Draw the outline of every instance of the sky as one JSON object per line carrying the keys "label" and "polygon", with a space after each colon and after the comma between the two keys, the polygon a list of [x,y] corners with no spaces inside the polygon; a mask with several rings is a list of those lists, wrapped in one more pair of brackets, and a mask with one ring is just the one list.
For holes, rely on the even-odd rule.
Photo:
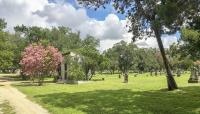
{"label": "sky", "polygon": [[[112,47],[116,43],[122,40],[127,42],[131,42],[132,34],[127,32],[126,23],[127,25],[127,20],[124,15],[119,14],[115,11],[111,5],[107,5],[106,9],[101,8],[96,11],[92,9],[88,9],[83,7],[78,4],[76,0],[0,0],[0,18],[4,18],[8,24],[7,25],[7,30],[12,32],[14,26],[23,24],[27,26],[37,26],[44,27],[61,26],[65,26],[70,28],[74,31],[80,31],[82,40],[88,34],[89,34],[100,40],[100,45],[99,50],[102,51]],[[177,38],[179,38],[181,34],[177,33],[172,35],[163,35],[162,37],[163,43],[165,48],[168,48],[172,43],[177,42]],[[157,43],[155,38],[149,38],[146,40],[139,40],[135,42],[139,47],[145,47],[145,48],[149,47],[158,48]]]}

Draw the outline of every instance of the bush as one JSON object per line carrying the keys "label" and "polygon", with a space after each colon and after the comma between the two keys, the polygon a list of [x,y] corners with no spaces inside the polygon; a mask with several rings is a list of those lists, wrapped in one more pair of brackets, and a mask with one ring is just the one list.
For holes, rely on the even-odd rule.
{"label": "bush", "polygon": [[38,80],[39,85],[42,85],[44,77],[45,74],[49,74],[55,72],[57,68],[59,65],[63,60],[62,54],[58,51],[59,50],[53,47],[54,46],[49,46],[45,47],[40,44],[36,44],[34,45],[32,44],[25,48],[25,49],[22,56],[22,61],[21,59],[20,63],[22,67],[22,70],[23,74],[32,78],[37,78]]}
{"label": "bush", "polygon": [[68,79],[71,80],[83,80],[84,78],[84,72],[82,68],[78,63],[79,62],[72,62],[72,63],[69,67],[69,74]]}

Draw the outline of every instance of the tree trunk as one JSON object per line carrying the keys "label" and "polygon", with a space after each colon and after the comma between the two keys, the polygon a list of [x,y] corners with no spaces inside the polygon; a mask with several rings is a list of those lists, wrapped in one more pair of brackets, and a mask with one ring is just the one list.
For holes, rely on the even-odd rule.
{"label": "tree trunk", "polygon": [[127,70],[124,74],[124,83],[128,83],[128,73]]}
{"label": "tree trunk", "polygon": [[163,44],[161,39],[161,35],[159,30],[158,29],[154,29],[155,34],[159,48],[162,56],[163,60],[167,75],[167,78],[168,90],[171,90],[178,89],[177,85],[173,77],[169,64],[168,60],[167,60]]}
{"label": "tree trunk", "polygon": [[68,64],[66,63],[64,64],[65,68],[65,80],[68,80]]}
{"label": "tree trunk", "polygon": [[63,61],[61,64],[61,77],[63,82],[65,82],[65,63]]}
{"label": "tree trunk", "polygon": [[156,77],[158,73],[157,72],[157,68],[155,71],[155,75]]}

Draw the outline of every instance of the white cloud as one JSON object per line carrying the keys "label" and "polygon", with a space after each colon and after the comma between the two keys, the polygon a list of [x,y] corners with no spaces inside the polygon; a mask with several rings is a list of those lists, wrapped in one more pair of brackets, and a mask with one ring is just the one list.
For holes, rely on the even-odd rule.
{"label": "white cloud", "polygon": [[118,17],[114,14],[109,14],[105,19],[104,21],[98,21],[94,19],[87,20],[86,22],[81,24],[81,25],[74,29],[80,30],[83,37],[87,35],[88,34],[90,34],[102,40],[109,39],[115,40],[118,39],[124,39],[124,36],[122,36],[128,32],[125,29],[125,27],[122,20],[121,22]]}
{"label": "white cloud", "polygon": [[41,17],[46,17],[48,23],[56,23],[60,26],[66,26],[71,28],[75,28],[80,25],[86,22],[90,18],[87,15],[86,10],[81,8],[79,9],[75,9],[72,5],[67,3],[66,4],[62,4],[56,3],[58,4],[51,4],[45,5],[43,10],[39,10],[33,13]]}
{"label": "white cloud", "polygon": [[[39,26],[43,27],[58,26],[60,25],[69,27],[73,29],[75,31],[79,31],[81,32],[81,36],[82,38],[86,36],[88,34],[92,35],[101,40],[100,45],[101,43],[100,49],[101,51],[110,48],[113,44],[118,42],[122,40],[124,40],[128,42],[132,42],[131,41],[132,34],[128,33],[125,27],[127,20],[121,20],[114,14],[109,14],[103,21],[99,21],[93,18],[88,17],[86,10],[84,8],[80,8],[76,9],[70,4],[59,0],[55,3],[49,3],[48,0],[0,0],[0,18],[5,18],[8,24],[8,30],[13,30],[12,28],[17,25],[21,25],[22,24],[30,26]],[[138,41],[137,44],[140,45],[144,44],[144,41],[147,45],[147,47],[157,47],[157,43],[155,39],[153,38],[149,38],[149,39],[145,41],[145,40]],[[163,42],[165,47],[166,47],[173,42],[175,42],[176,37],[174,35],[172,36],[163,36]]]}
{"label": "white cloud", "polygon": [[[136,41],[136,44],[139,46],[137,47],[146,48],[153,47],[154,48],[158,48],[158,46],[156,38],[152,37],[149,38],[148,37],[146,41],[145,39]],[[170,45],[177,42],[177,39],[176,34],[170,35],[165,35],[167,34],[163,35],[162,34],[162,39],[164,48],[169,48]]]}
{"label": "white cloud", "polygon": [[47,0],[36,0],[32,1],[24,0],[1,0],[0,3],[0,18],[5,18],[8,24],[8,29],[11,31],[14,26],[22,24],[27,25],[34,25],[46,27],[50,24],[46,23],[45,18],[37,16],[38,15],[34,15],[31,13],[37,10],[42,10],[44,5],[49,3],[48,2]]}

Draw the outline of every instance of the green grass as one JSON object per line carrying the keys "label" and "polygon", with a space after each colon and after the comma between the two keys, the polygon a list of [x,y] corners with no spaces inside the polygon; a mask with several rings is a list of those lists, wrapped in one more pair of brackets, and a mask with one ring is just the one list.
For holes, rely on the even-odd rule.
{"label": "green grass", "polygon": [[9,103],[6,101],[1,101],[0,106],[0,112],[3,112],[0,114],[15,114],[13,107],[11,107]]}
{"label": "green grass", "polygon": [[176,81],[180,89],[175,91],[166,91],[166,76],[157,76],[152,77],[145,74],[135,77],[132,75],[129,76],[129,84],[122,83],[123,78],[119,79],[117,74],[115,75],[102,75],[104,76],[97,75],[95,78],[99,79],[103,77],[105,78],[105,81],[96,81],[89,83],[77,85],[59,84],[47,83],[42,86],[26,86],[22,84],[15,85],[19,90],[26,94],[31,100],[35,101],[40,104],[47,109],[53,114],[200,114],[200,84],[188,84],[187,82],[190,74],[186,74],[180,77],[176,77]]}

